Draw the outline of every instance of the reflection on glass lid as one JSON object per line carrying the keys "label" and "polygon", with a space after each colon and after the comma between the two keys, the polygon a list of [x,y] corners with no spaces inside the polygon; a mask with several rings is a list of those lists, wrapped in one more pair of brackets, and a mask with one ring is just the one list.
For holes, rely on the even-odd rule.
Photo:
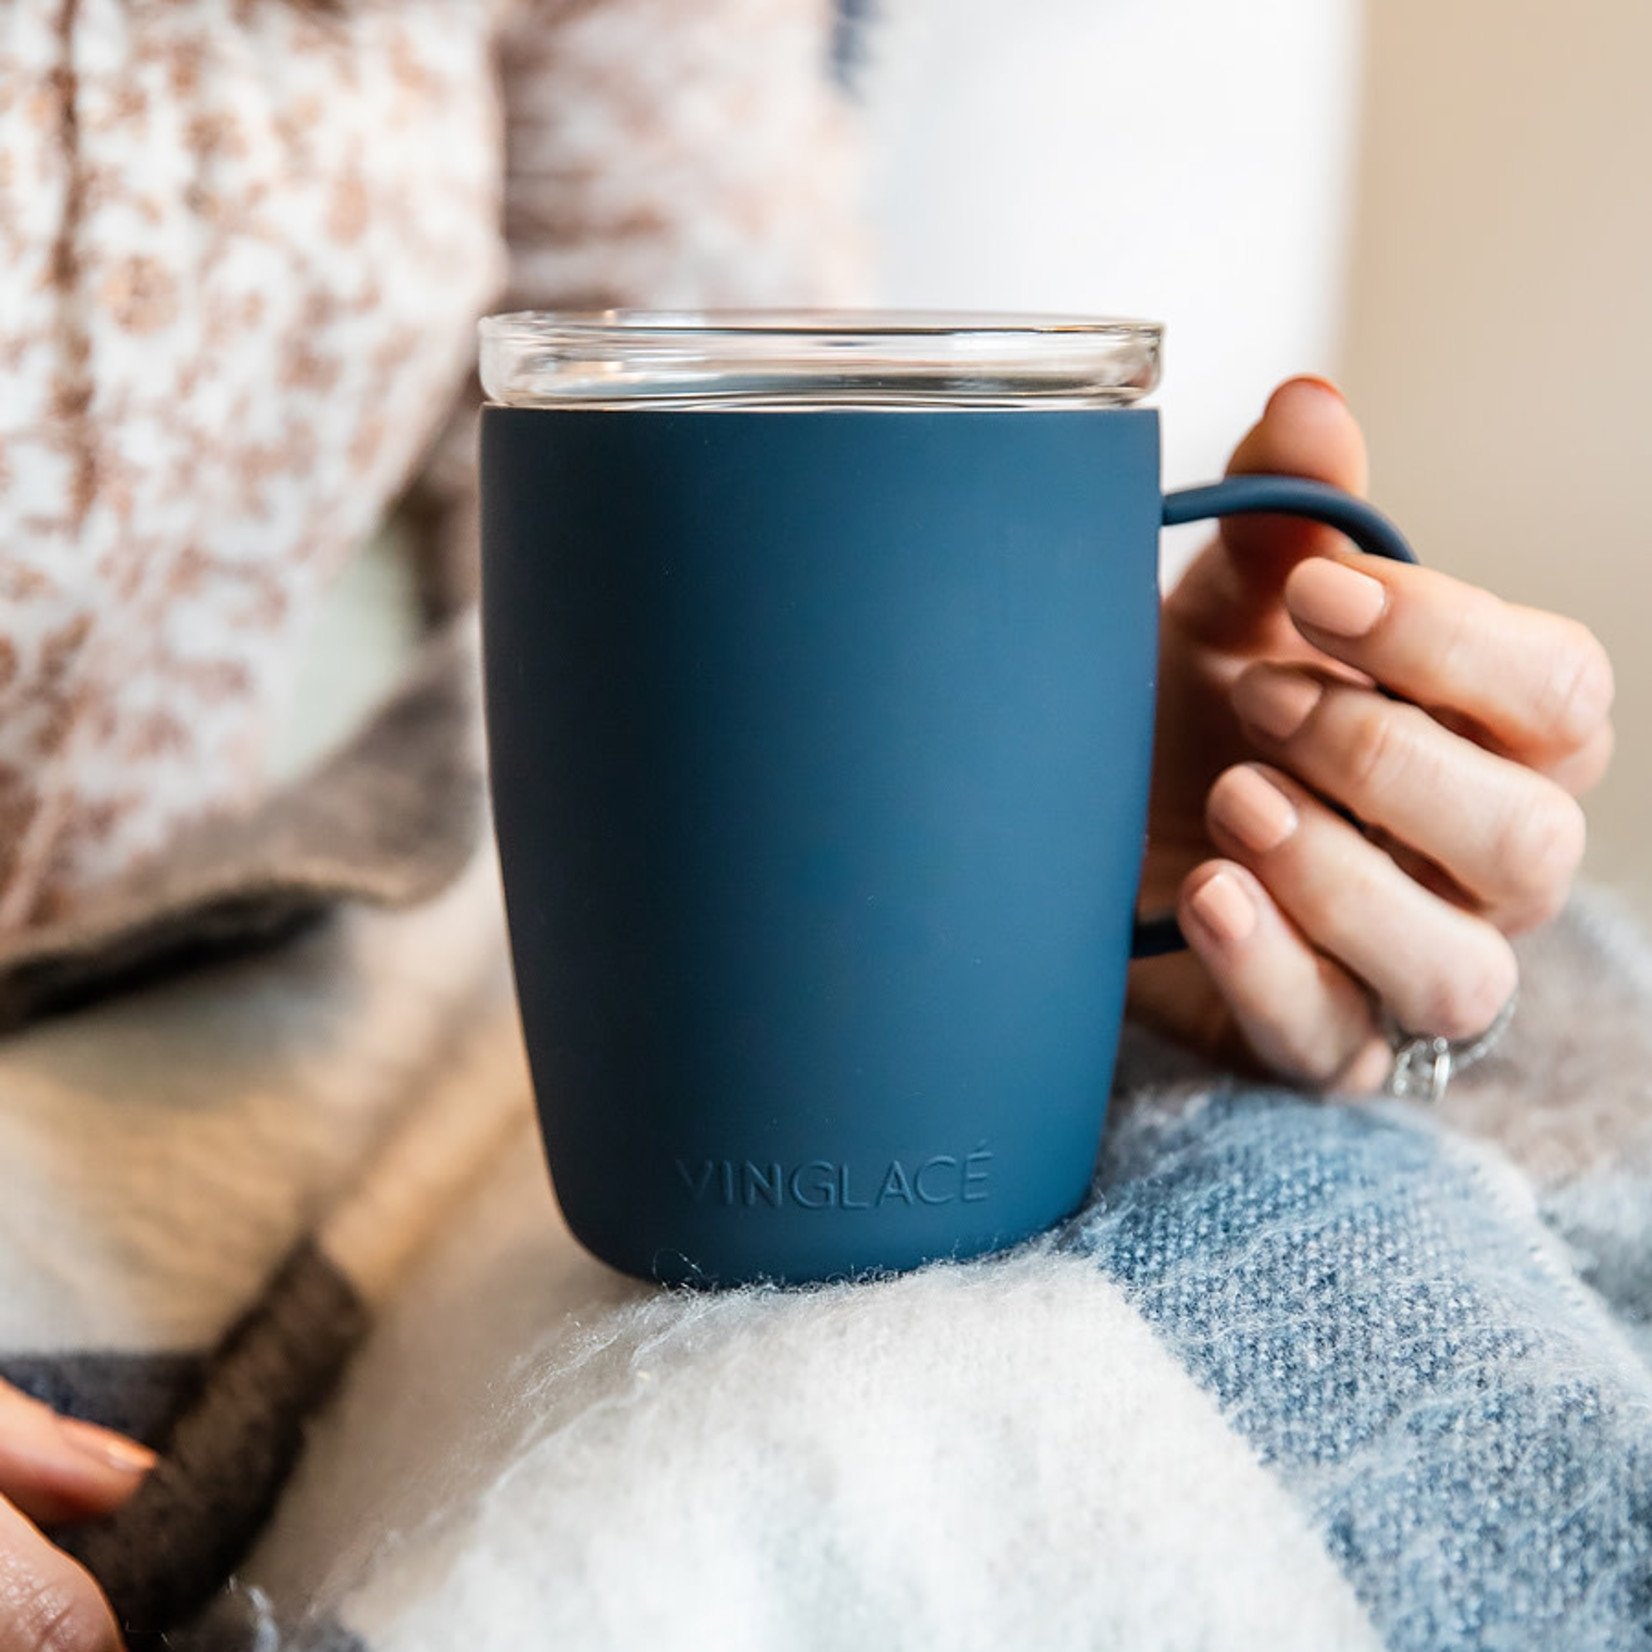
{"label": "reflection on glass lid", "polygon": [[490,400],[515,406],[620,407],[642,404],[686,408],[905,407],[1085,407],[1129,405],[1158,383],[1163,330],[1156,322],[1086,317],[807,311],[656,312],[618,310],[581,313],[524,312],[488,317],[481,324],[481,380]]}

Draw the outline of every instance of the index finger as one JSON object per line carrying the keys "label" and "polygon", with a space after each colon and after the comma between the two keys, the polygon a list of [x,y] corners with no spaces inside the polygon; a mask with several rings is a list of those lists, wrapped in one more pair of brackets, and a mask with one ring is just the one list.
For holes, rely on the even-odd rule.
{"label": "index finger", "polygon": [[1311,644],[1415,704],[1467,716],[1516,757],[1538,760],[1564,755],[1588,744],[1605,727],[1613,695],[1613,676],[1606,652],[1586,627],[1568,618],[1511,603],[1438,571],[1349,552],[1335,557],[1314,557],[1293,568],[1284,587],[1285,606],[1300,633]]}
{"label": "index finger", "polygon": [[[1301,518],[1264,515],[1224,519],[1211,546],[1197,558],[1166,598],[1166,611],[1194,640],[1207,647],[1233,651],[1270,647],[1285,630],[1279,610],[1280,592],[1290,569],[1303,558],[1342,543],[1334,529]],[[1298,377],[1276,388],[1258,422],[1240,442],[1228,467],[1228,475],[1281,474],[1326,483],[1358,495],[1364,492],[1367,470],[1364,440],[1342,394],[1324,380]]]}

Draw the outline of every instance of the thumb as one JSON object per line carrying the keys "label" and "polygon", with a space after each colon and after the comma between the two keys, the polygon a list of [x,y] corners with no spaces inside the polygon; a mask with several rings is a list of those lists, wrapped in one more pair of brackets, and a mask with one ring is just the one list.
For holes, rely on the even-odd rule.
{"label": "thumb", "polygon": [[[1237,650],[1264,639],[1278,620],[1284,583],[1292,568],[1309,555],[1333,553],[1345,541],[1331,528],[1285,515],[1235,517],[1222,523],[1216,541],[1196,559],[1166,604],[1177,622],[1199,642],[1214,649]],[[1237,445],[1227,475],[1267,473],[1300,476],[1363,495],[1369,475],[1363,434],[1341,393],[1325,379],[1304,376],[1287,380],[1273,392],[1260,419]]]}
{"label": "thumb", "polygon": [[87,1571],[50,1542],[24,1515],[0,1496],[0,1647],[16,1652],[32,1648],[87,1652],[120,1652],[123,1643],[110,1606]]}

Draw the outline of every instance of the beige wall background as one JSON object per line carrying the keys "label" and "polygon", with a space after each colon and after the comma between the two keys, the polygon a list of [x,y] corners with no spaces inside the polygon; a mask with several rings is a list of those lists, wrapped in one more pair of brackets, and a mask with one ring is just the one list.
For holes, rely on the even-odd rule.
{"label": "beige wall background", "polygon": [[1652,0],[1112,0],[881,0],[877,63],[869,89],[872,214],[881,251],[880,297],[898,304],[1150,313],[1170,323],[1164,407],[1167,481],[1186,482],[1217,469],[1279,375],[1328,370],[1345,384],[1373,440],[1375,496],[1408,526],[1427,560],[1516,597],[1583,617],[1612,648],[1619,677],[1620,760],[1592,804],[1591,873],[1629,891],[1652,917],[1652,622]]}
{"label": "beige wall background", "polygon": [[1363,104],[1342,377],[1372,439],[1374,496],[1406,525],[1426,560],[1521,600],[1573,613],[1592,626],[1613,652],[1619,683],[1619,754],[1614,774],[1591,801],[1590,872],[1623,888],[1652,914],[1652,425],[1652,5],[1645,0],[1374,0],[1367,6]]}

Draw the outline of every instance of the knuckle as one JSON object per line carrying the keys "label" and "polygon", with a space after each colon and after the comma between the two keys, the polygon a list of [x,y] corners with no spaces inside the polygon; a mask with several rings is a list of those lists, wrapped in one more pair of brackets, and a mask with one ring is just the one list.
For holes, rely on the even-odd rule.
{"label": "knuckle", "polygon": [[1507,820],[1497,845],[1498,864],[1512,897],[1512,916],[1520,927],[1536,927],[1555,916],[1564,903],[1583,858],[1587,835],[1586,816],[1578,801],[1556,785],[1544,784]]}
{"label": "knuckle", "polygon": [[1349,784],[1356,794],[1354,801],[1381,794],[1394,784],[1409,755],[1409,734],[1400,707],[1373,694],[1358,696],[1344,743],[1344,756]]}
{"label": "knuckle", "polygon": [[1504,604],[1489,592],[1470,587],[1455,588],[1443,616],[1443,627],[1436,649],[1439,673],[1445,680],[1454,681],[1477,670],[1474,662],[1481,652],[1484,632],[1497,626]]}
{"label": "knuckle", "polygon": [[1374,1093],[1382,1088],[1393,1061],[1393,1053],[1386,1041],[1379,1038],[1368,1038],[1325,1084],[1346,1095],[1361,1095]]}
{"label": "knuckle", "polygon": [[1496,945],[1488,946],[1481,958],[1440,972],[1428,988],[1420,1006],[1418,1022],[1407,1026],[1416,1033],[1458,1040],[1475,1038],[1489,1027],[1507,1003],[1517,986],[1518,970],[1512,951],[1498,936]]}
{"label": "knuckle", "polygon": [[[1321,1093],[1347,1089],[1347,1076],[1361,1050],[1375,1038],[1375,1025],[1368,996],[1335,965],[1323,960],[1320,965],[1320,984],[1325,997],[1315,1005],[1312,996],[1274,1002],[1264,1024],[1251,1030],[1252,1046],[1260,1051],[1269,1069]],[[1386,1052],[1386,1043],[1376,1040]]]}
{"label": "knuckle", "polygon": [[1342,1060],[1328,1026],[1315,1019],[1291,1018],[1280,1022],[1271,1029],[1273,1065],[1275,1069],[1316,1089],[1326,1088],[1333,1080]]}
{"label": "knuckle", "polygon": [[1349,1072],[1355,1061],[1346,1047],[1324,1038],[1311,1039],[1304,1037],[1293,1041],[1289,1051],[1293,1073],[1302,1083],[1319,1092],[1349,1091]]}
{"label": "knuckle", "polygon": [[1615,694],[1615,680],[1609,654],[1590,630],[1578,622],[1567,620],[1548,666],[1539,702],[1539,719],[1543,727],[1559,739],[1579,743],[1589,738],[1609,715]]}
{"label": "knuckle", "polygon": [[1583,745],[1547,767],[1543,772],[1556,783],[1575,796],[1585,793],[1600,783],[1610,769],[1616,746],[1616,733],[1611,721],[1607,719]]}

